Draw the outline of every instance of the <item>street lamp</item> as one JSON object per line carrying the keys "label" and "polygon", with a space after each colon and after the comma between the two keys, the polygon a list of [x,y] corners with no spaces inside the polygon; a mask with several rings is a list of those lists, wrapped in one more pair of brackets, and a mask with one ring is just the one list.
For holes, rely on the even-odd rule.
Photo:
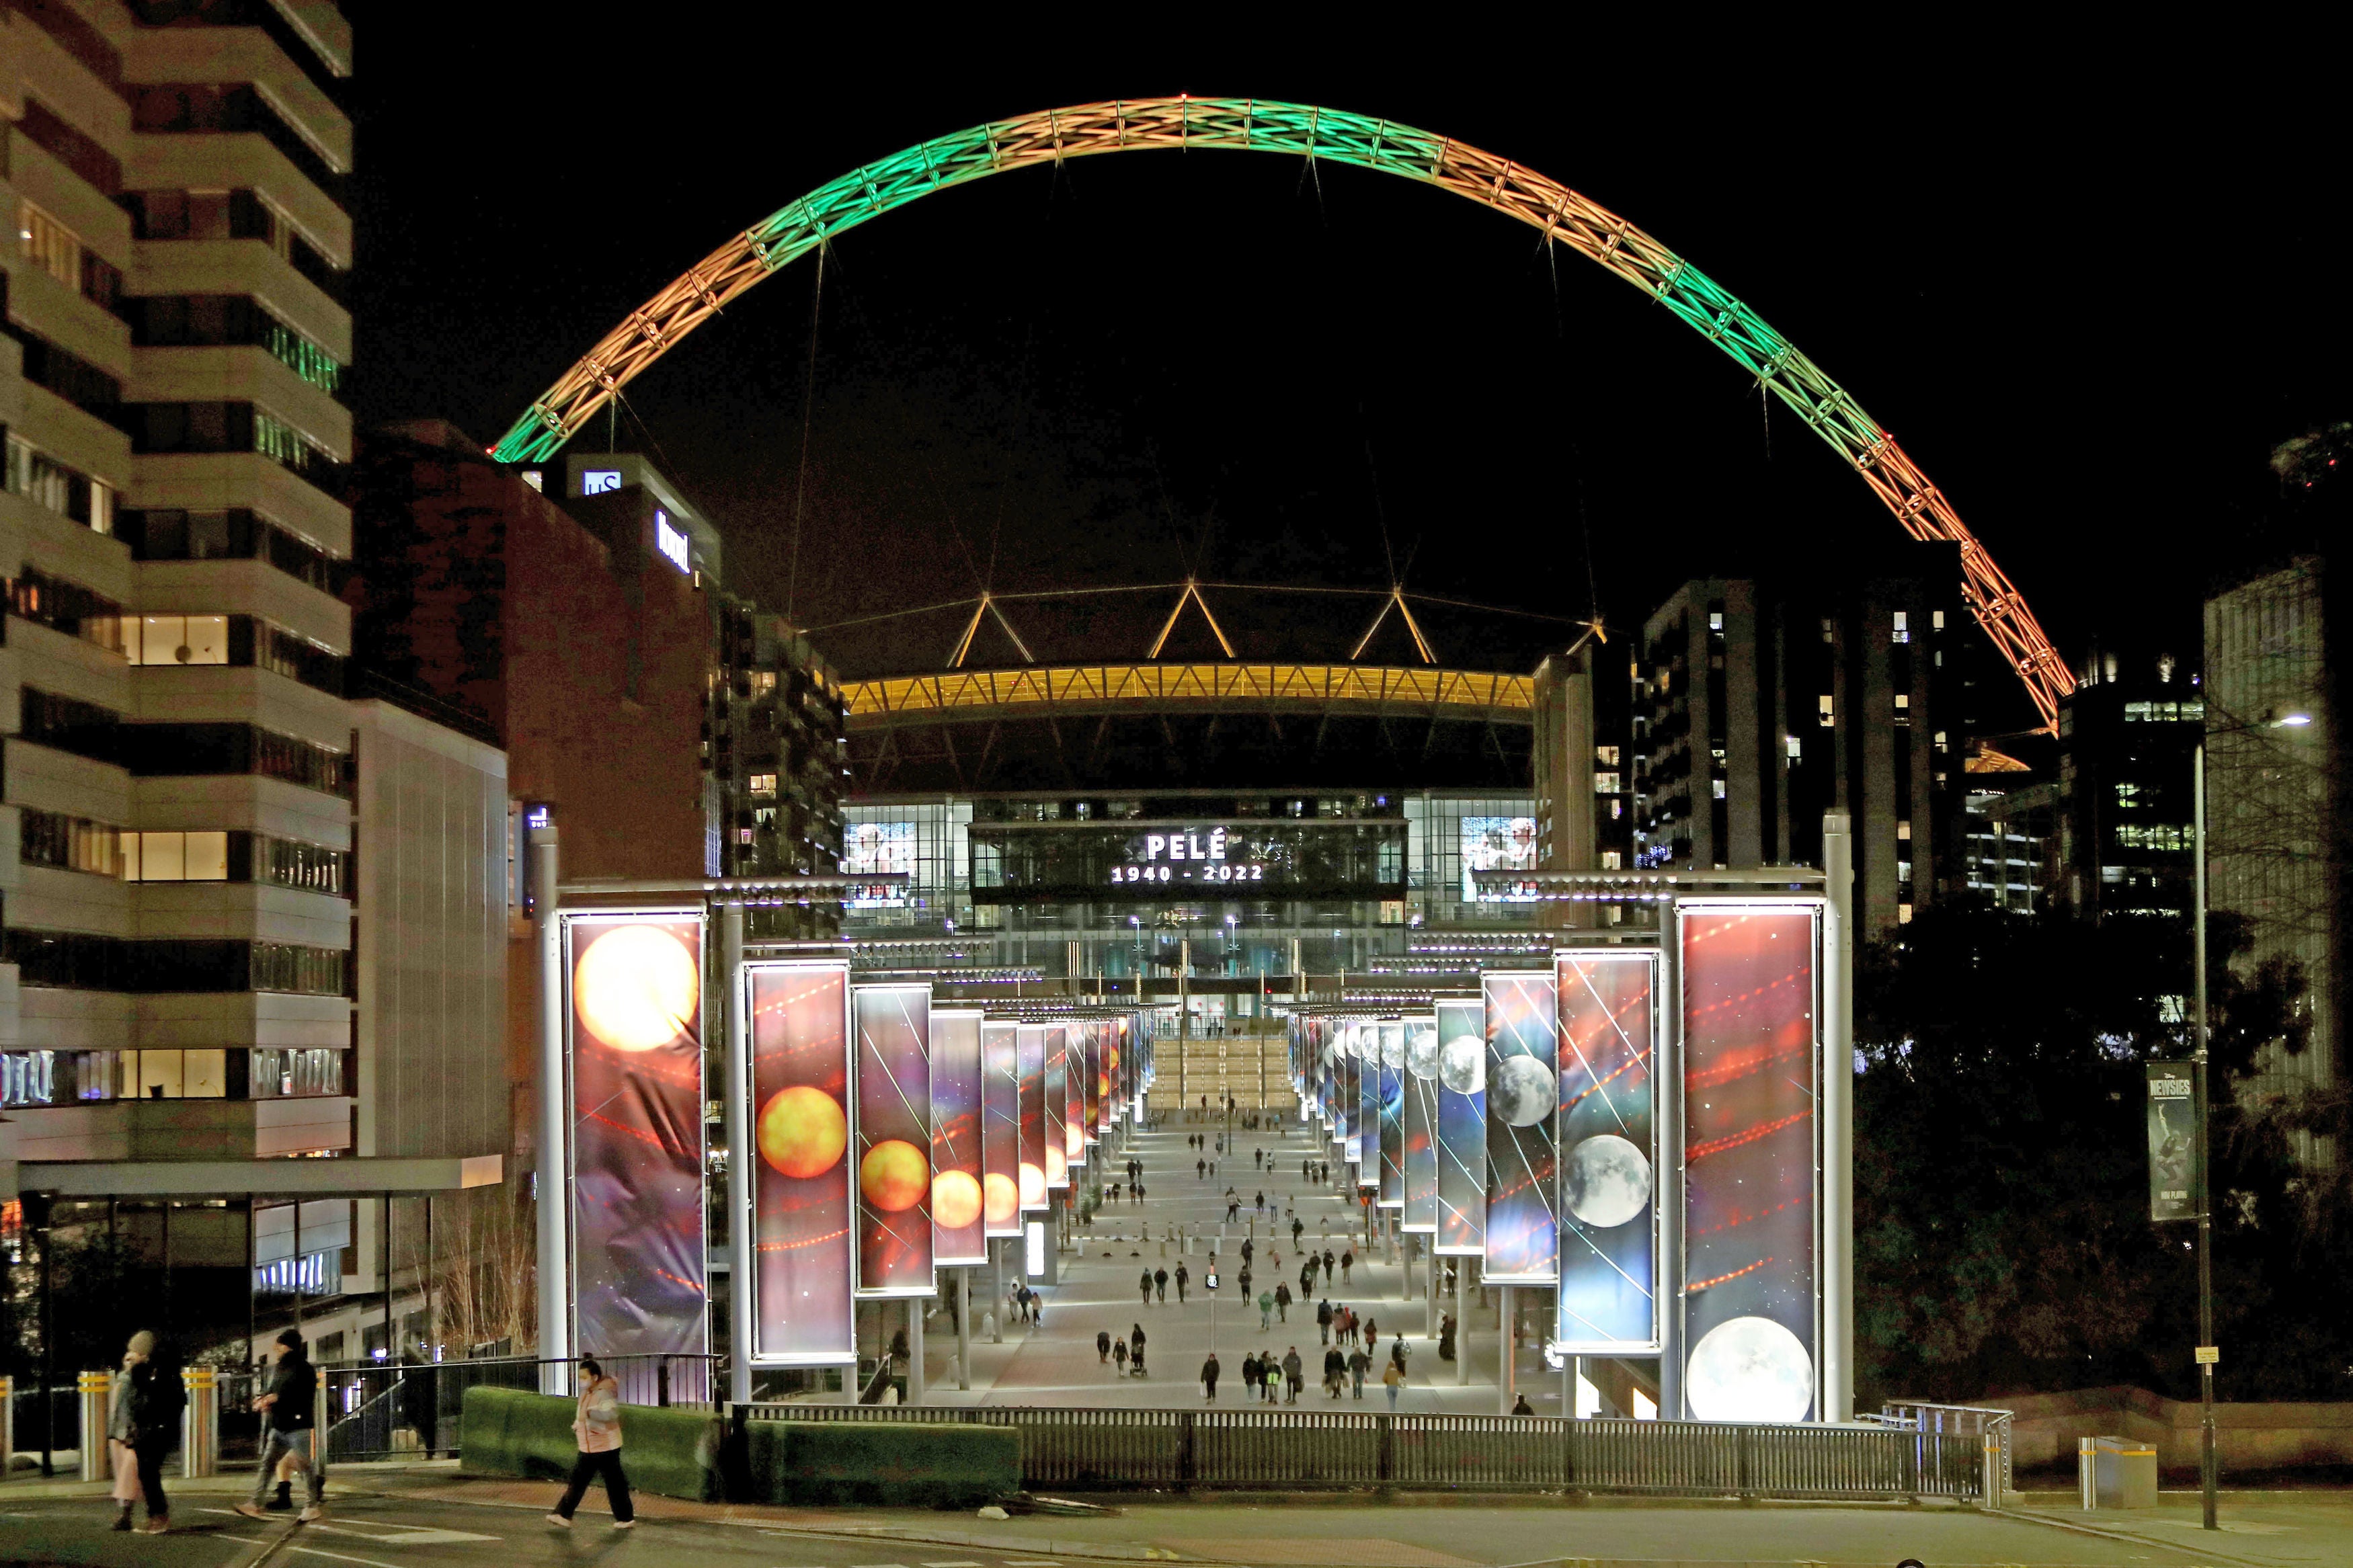
{"label": "street lamp", "polygon": [[2301,712],[2218,729],[2202,728],[2193,751],[2193,954],[2195,1012],[2195,1047],[2193,1054],[2193,1106],[2198,1142],[2198,1233],[2199,1343],[2197,1352],[2201,1387],[2201,1464],[2202,1524],[2206,1530],[2218,1530],[2216,1433],[2213,1410],[2215,1366],[2218,1359],[2213,1327],[2208,1066],[2210,1031],[2206,940],[2208,912],[2205,791],[2206,741],[2211,736],[2244,732],[2260,729],[2306,727],[2312,723],[2310,715]]}

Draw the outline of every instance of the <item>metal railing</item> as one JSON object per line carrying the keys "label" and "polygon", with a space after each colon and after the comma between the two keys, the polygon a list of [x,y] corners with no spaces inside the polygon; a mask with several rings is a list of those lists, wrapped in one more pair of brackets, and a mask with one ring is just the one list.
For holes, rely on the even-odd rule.
{"label": "metal railing", "polygon": [[[320,1368],[328,1422],[326,1451],[329,1461],[447,1456],[461,1452],[463,1400],[467,1390],[477,1385],[538,1391],[552,1385],[569,1393],[576,1387],[577,1358],[549,1362],[531,1357],[501,1357],[426,1363],[356,1363]],[[599,1363],[617,1381],[623,1405],[712,1406],[716,1355],[645,1354],[599,1356]]]}
{"label": "metal railing", "polygon": [[1553,1489],[1665,1495],[1816,1499],[1982,1497],[1986,1476],[1978,1436],[1961,1432],[1870,1426],[1762,1426],[1609,1419],[1233,1410],[1122,1410],[1008,1406],[968,1407],[757,1404],[729,1405],[731,1419],[890,1421],[1008,1426],[1021,1433],[1024,1484],[1029,1488],[1304,1489],[1367,1488]]}
{"label": "metal railing", "polygon": [[2014,1412],[2004,1409],[1947,1405],[1913,1401],[1887,1401],[1883,1404],[1881,1418],[1905,1430],[1921,1433],[1952,1435],[1976,1439],[1984,1472],[1980,1489],[1995,1507],[2001,1504],[2004,1495],[2014,1489],[2012,1430]]}

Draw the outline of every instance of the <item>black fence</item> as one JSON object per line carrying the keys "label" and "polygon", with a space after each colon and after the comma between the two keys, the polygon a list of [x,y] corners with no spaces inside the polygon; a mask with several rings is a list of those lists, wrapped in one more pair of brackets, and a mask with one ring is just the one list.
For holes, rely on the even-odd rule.
{"label": "black fence", "polygon": [[750,1419],[970,1423],[1013,1427],[1021,1433],[1025,1486],[1065,1489],[1343,1489],[1387,1487],[1512,1489],[1551,1489],[1662,1495],[1839,1499],[1978,1498],[1984,1486],[1980,1443],[1975,1436],[1882,1428],[1471,1415],[1259,1411],[1109,1410],[1050,1407],[881,1406],[790,1403],[732,1405],[731,1412]]}

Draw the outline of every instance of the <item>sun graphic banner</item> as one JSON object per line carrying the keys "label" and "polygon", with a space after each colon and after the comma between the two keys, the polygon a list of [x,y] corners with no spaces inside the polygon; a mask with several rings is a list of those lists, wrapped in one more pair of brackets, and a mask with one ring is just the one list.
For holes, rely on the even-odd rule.
{"label": "sun graphic banner", "polygon": [[849,1121],[850,1022],[849,966],[846,961],[750,962],[744,966],[744,1016],[748,1018],[756,1164],[753,1167],[753,1360],[756,1364],[787,1366],[852,1364],[857,1360],[852,1293],[854,1197]]}
{"label": "sun graphic banner", "polygon": [[1482,977],[1485,1005],[1487,1152],[1492,1179],[1488,1197],[1482,1281],[1500,1284],[1552,1285],[1557,1279],[1557,1152],[1555,1136],[1558,1102],[1556,1003],[1554,973],[1492,973]]}
{"label": "sun graphic banner", "polygon": [[1065,1104],[1064,1112],[1064,1147],[1067,1172],[1072,1175],[1072,1186],[1077,1184],[1075,1173],[1082,1168],[1086,1159],[1085,1094],[1084,1089],[1085,1058],[1082,1027],[1065,1026],[1058,1030],[1050,1027],[1050,1050],[1059,1035],[1064,1065]]}
{"label": "sun graphic banner", "polygon": [[982,1014],[978,1008],[934,1008],[931,1015],[931,1199],[934,1265],[945,1268],[988,1262],[983,1222],[982,1102]]}
{"label": "sun graphic banner", "polygon": [[1686,1415],[1694,1419],[1743,1422],[1796,1422],[1810,1418],[1819,1399],[1816,1142],[1820,1047],[1818,1032],[1819,904],[1806,900],[1747,901],[1692,899],[1675,905],[1681,985],[1684,1229],[1682,1310]]}
{"label": "sun graphic banner", "polygon": [[863,1299],[931,1295],[934,1291],[930,1114],[930,987],[925,984],[874,984],[852,986],[857,1098],[855,1132],[860,1159],[858,1173],[857,1294]]}
{"label": "sun graphic banner", "polygon": [[590,1354],[705,1353],[709,1346],[703,1186],[702,917],[700,911],[565,912],[563,916],[571,1120],[570,1163],[575,1343]]}
{"label": "sun graphic banner", "polygon": [[1658,1134],[1653,1088],[1658,955],[1654,950],[1610,949],[1567,950],[1556,955],[1560,1071],[1559,1272],[1555,1349],[1565,1354],[1658,1354],[1662,1331],[1656,1293],[1659,1232]]}
{"label": "sun graphic banner", "polygon": [[1067,1190],[1070,1185],[1070,1136],[1069,1121],[1071,1092],[1067,1051],[1067,1028],[1050,1025],[1042,1029],[1044,1072],[1044,1175],[1049,1190]]}
{"label": "sun graphic banner", "polygon": [[1049,1171],[1060,1166],[1059,1154],[1050,1160],[1050,1149],[1059,1142],[1059,1129],[1050,1131],[1046,1108],[1045,1026],[1023,1024],[1017,1026],[1018,1085],[1018,1192],[1020,1209],[1027,1211],[1045,1210],[1049,1205]]}
{"label": "sun graphic banner", "polygon": [[1405,1201],[1404,1149],[1405,1045],[1407,1026],[1400,1020],[1383,1020],[1378,1026],[1379,1055],[1377,1106],[1378,1110],[1378,1207],[1402,1210]]}
{"label": "sun graphic banner", "polygon": [[1438,1152],[1437,1141],[1440,1044],[1434,1016],[1406,1021],[1405,1071],[1402,1081],[1402,1170],[1404,1191],[1400,1229],[1407,1234],[1434,1234],[1437,1230]]}
{"label": "sun graphic banner", "polygon": [[1480,1256],[1485,1243],[1487,1148],[1485,1091],[1486,1048],[1482,1001],[1473,997],[1440,1000],[1435,1006],[1439,1041],[1435,1254],[1444,1256]]}
{"label": "sun graphic banner", "polygon": [[1356,1102],[1354,1129],[1358,1135],[1353,1144],[1358,1188],[1377,1190],[1380,1182],[1381,1043],[1378,1024],[1366,1021],[1356,1026]]}
{"label": "sun graphic banner", "polygon": [[1081,1069],[1084,1144],[1092,1145],[1099,1142],[1102,1134],[1103,1101],[1103,1041],[1102,1023],[1090,1020],[1073,1033],[1080,1048],[1077,1062]]}
{"label": "sun graphic banner", "polygon": [[992,1019],[982,1023],[982,1155],[985,1236],[990,1238],[1020,1236],[1020,1079],[1017,1025]]}

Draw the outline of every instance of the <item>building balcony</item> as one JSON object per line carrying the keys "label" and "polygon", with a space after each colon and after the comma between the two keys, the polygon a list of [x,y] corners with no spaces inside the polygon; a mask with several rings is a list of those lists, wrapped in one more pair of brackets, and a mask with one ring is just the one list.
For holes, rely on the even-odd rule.
{"label": "building balcony", "polygon": [[308,1098],[249,1100],[200,1099],[128,1100],[50,1108],[16,1108],[7,1113],[18,1129],[18,1159],[25,1162],[155,1161],[220,1161],[322,1154],[349,1149],[352,1100],[342,1095]]}

